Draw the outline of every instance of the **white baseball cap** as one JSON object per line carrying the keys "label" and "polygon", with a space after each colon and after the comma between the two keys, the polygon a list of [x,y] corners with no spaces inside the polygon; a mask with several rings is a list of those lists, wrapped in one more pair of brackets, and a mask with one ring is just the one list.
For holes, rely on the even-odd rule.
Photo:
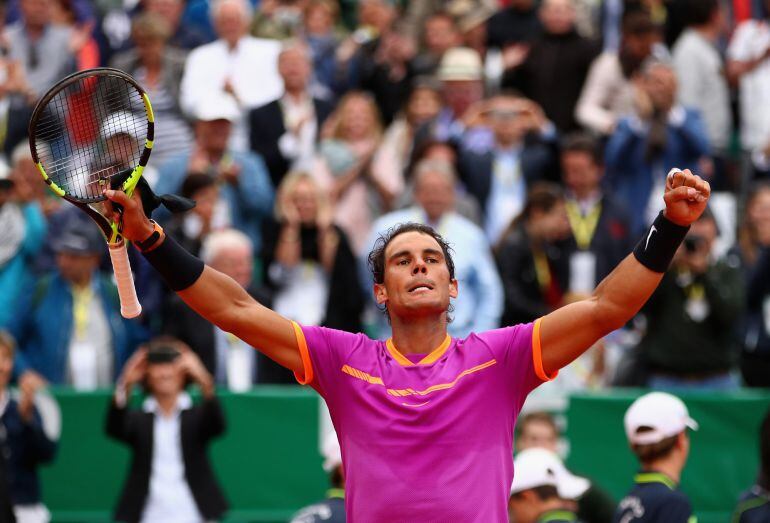
{"label": "white baseball cap", "polygon": [[481,58],[478,52],[471,48],[465,47],[455,47],[446,51],[443,56],[440,63],[437,74],[440,81],[466,81],[479,80],[483,79],[483,66]]}
{"label": "white baseball cap", "polygon": [[[683,402],[674,395],[662,392],[652,392],[639,397],[627,410],[624,418],[625,432],[630,443],[644,445],[657,443],[666,438],[677,435],[687,428],[698,430],[698,423],[690,417],[687,408]],[[639,431],[642,426],[652,430]]]}
{"label": "white baseball cap", "polygon": [[325,472],[329,473],[336,467],[342,464],[341,451],[336,432],[330,431],[325,436],[323,440],[322,449],[324,460],[322,466]]}
{"label": "white baseball cap", "polygon": [[514,477],[511,489],[511,495],[520,492],[542,486],[555,486],[559,495],[562,499],[576,499],[583,495],[590,487],[590,483],[587,479],[574,475],[568,471],[558,456],[551,451],[543,448],[530,448],[519,453],[514,460]]}
{"label": "white baseball cap", "polygon": [[241,115],[241,112],[237,103],[231,95],[223,92],[211,94],[205,97],[199,102],[195,112],[196,119],[200,121],[207,121],[226,120],[234,123],[238,121]]}

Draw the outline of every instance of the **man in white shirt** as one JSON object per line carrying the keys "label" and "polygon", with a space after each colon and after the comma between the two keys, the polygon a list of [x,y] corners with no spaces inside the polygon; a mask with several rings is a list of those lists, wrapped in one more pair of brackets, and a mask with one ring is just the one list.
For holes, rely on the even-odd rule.
{"label": "man in white shirt", "polygon": [[277,62],[281,47],[279,42],[255,38],[247,34],[252,12],[249,2],[245,0],[213,0],[211,7],[211,16],[219,39],[195,49],[188,56],[180,90],[180,104],[183,111],[189,115],[195,115],[197,105],[205,98],[222,91],[227,92],[235,98],[242,112],[240,120],[235,127],[231,142],[234,150],[246,151],[248,135],[243,115],[250,109],[257,107],[279,97],[283,91],[283,85],[278,71]]}

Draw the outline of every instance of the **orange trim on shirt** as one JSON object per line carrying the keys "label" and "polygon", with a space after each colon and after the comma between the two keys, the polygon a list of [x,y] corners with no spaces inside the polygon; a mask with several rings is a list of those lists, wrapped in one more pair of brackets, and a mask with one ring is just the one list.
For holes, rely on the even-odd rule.
{"label": "orange trim on shirt", "polygon": [[[444,354],[451,344],[451,337],[447,334],[445,338],[441,344],[416,364],[430,364],[435,362]],[[403,366],[411,366],[415,364],[412,362],[397,350],[391,338],[389,338],[386,343],[387,350],[396,361]]]}
{"label": "orange trim on shirt", "polygon": [[298,348],[302,359],[304,376],[300,375],[300,373],[294,372],[295,378],[299,384],[306,385],[312,382],[314,377],[313,372],[312,363],[304,334],[299,324],[293,321],[290,321],[294,329]]}
{"label": "orange trim on shirt", "polygon": [[558,374],[558,370],[554,371],[550,376],[546,374],[543,366],[541,345],[540,328],[542,318],[538,318],[534,323],[532,335],[532,349],[534,370],[538,378],[544,381],[549,381],[555,378]]}

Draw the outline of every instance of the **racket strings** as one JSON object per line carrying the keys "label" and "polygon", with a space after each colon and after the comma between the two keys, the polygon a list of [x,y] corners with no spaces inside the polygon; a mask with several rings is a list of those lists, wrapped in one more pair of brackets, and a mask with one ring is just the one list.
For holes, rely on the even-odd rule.
{"label": "racket strings", "polygon": [[110,179],[128,169],[136,167],[143,152],[148,131],[147,113],[142,95],[133,85],[118,76],[100,75],[80,79],[59,91],[48,101],[44,111],[35,123],[35,147],[39,160],[51,180],[69,196],[84,202],[93,202],[103,199],[102,191],[110,186]]}

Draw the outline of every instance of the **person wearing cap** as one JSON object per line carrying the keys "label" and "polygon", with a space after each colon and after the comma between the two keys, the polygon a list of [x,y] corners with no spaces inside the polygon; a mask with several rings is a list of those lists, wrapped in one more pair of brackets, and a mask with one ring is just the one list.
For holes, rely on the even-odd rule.
{"label": "person wearing cap", "polygon": [[740,496],[739,502],[731,518],[731,523],[767,523],[770,519],[770,410],[768,410],[761,424],[759,432],[760,459],[758,476],[754,485]]}
{"label": "person wearing cap", "polygon": [[[132,454],[131,464],[114,512],[114,520],[122,522],[169,523],[186,523],[219,520],[229,506],[219,486],[207,453],[211,441],[225,433],[226,424],[223,412],[215,394],[214,380],[191,349],[174,338],[162,337],[153,340],[136,351],[126,364],[118,380],[108,411],[105,426],[107,435],[129,446]],[[130,408],[128,404],[133,388],[141,384],[147,393],[141,409]],[[188,382],[193,382],[201,389],[202,401],[195,406],[185,389]]]}
{"label": "person wearing cap", "polygon": [[514,460],[515,473],[508,502],[509,514],[511,523],[581,523],[575,511],[576,502],[590,487],[589,481],[570,473],[555,453],[543,448],[530,448],[519,453]]}
{"label": "person wearing cap", "polygon": [[677,488],[690,451],[690,437],[687,429],[698,430],[698,423],[690,417],[686,405],[674,395],[661,392],[651,392],[635,400],[625,413],[624,422],[625,432],[632,451],[640,462],[640,470],[634,477],[634,487],[619,503],[613,521],[617,523],[695,523],[689,498]]}
{"label": "person wearing cap", "polygon": [[[222,226],[232,226],[247,234],[254,244],[255,253],[261,248],[262,232],[262,220],[272,212],[274,192],[267,169],[261,157],[255,153],[234,151],[229,145],[230,135],[239,113],[237,105],[230,95],[213,93],[196,105],[195,142],[191,153],[182,153],[174,157],[160,167],[158,181],[154,188],[157,193],[179,193],[187,176],[194,173],[209,175],[215,179],[220,189],[220,198],[218,203],[222,208]],[[158,213],[159,219],[164,219],[168,213]]]}
{"label": "person wearing cap", "polygon": [[325,500],[301,509],[294,516],[289,523],[345,523],[346,517],[344,500],[345,496],[345,482],[342,464],[341,452],[336,433],[332,431],[325,435],[322,446],[323,462],[323,469],[328,475],[331,488],[327,492]]}
{"label": "person wearing cap", "polygon": [[[146,137],[140,127],[134,124],[135,118],[129,113],[125,111],[116,111],[107,116],[102,123],[100,132],[104,141],[104,154],[94,160],[94,169],[101,169],[107,164],[121,170],[135,167],[137,154],[142,150]],[[153,188],[156,184],[158,173],[153,165],[148,164],[141,175]]]}
{"label": "person wearing cap", "polygon": [[122,318],[116,289],[110,275],[100,273],[98,267],[106,249],[105,240],[97,227],[90,220],[83,223],[74,221],[52,240],[56,256],[56,270],[28,285],[17,301],[15,311],[8,329],[17,340],[19,349],[15,359],[16,372],[23,386],[39,387],[46,383],[71,386],[80,390],[91,390],[112,385],[118,372],[144,334],[142,327]]}

